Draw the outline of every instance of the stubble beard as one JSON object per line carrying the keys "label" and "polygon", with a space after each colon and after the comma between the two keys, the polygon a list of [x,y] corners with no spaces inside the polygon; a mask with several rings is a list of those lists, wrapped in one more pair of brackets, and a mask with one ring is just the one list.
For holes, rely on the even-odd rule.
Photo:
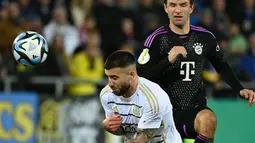
{"label": "stubble beard", "polygon": [[127,94],[128,89],[129,91],[130,85],[126,84],[121,87],[120,88],[119,92],[113,91],[114,94],[118,96],[121,96],[125,94],[126,92]]}

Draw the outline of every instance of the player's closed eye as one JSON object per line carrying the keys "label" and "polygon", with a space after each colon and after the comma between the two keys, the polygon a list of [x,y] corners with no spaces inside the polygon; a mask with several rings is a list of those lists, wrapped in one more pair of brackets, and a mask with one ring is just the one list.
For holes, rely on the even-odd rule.
{"label": "player's closed eye", "polygon": [[187,3],[183,3],[182,2],[181,7],[186,7],[187,5]]}
{"label": "player's closed eye", "polygon": [[174,3],[170,3],[169,6],[172,7],[176,7],[176,4]]}
{"label": "player's closed eye", "polygon": [[115,76],[111,76],[109,77],[113,80],[116,80],[120,77]]}

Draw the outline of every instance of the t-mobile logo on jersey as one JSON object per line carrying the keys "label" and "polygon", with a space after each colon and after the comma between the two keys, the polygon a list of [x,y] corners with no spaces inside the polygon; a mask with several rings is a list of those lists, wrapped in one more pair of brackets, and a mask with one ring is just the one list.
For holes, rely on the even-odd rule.
{"label": "t-mobile logo on jersey", "polygon": [[186,70],[180,70],[180,74],[183,75],[185,75],[185,79],[184,77],[183,81],[191,81],[190,76],[190,75],[194,75],[195,74],[195,70],[191,70],[195,68],[195,62],[181,62],[181,69],[183,69],[184,65],[186,66]]}

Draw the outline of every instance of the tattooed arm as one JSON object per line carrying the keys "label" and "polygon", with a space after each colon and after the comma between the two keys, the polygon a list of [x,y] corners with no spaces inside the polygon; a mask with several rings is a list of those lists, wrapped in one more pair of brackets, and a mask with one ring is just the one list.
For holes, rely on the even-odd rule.
{"label": "tattooed arm", "polygon": [[136,137],[136,138],[126,141],[124,142],[127,143],[148,143],[155,135],[157,131],[157,129],[140,129]]}

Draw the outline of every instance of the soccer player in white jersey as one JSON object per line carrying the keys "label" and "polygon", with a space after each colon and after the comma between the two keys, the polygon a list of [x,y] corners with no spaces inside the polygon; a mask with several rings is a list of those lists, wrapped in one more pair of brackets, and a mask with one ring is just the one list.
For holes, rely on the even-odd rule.
{"label": "soccer player in white jersey", "polygon": [[116,135],[121,135],[125,136],[125,143],[182,143],[182,140],[175,126],[174,121],[172,115],[172,106],[169,99],[168,95],[161,89],[159,85],[144,78],[138,76],[136,70],[136,62],[135,58],[131,53],[123,51],[116,51],[108,57],[105,63],[105,72],[108,77],[108,85],[104,88],[102,90],[100,94],[101,103],[105,111],[106,118],[103,122],[103,127],[109,132]]}

